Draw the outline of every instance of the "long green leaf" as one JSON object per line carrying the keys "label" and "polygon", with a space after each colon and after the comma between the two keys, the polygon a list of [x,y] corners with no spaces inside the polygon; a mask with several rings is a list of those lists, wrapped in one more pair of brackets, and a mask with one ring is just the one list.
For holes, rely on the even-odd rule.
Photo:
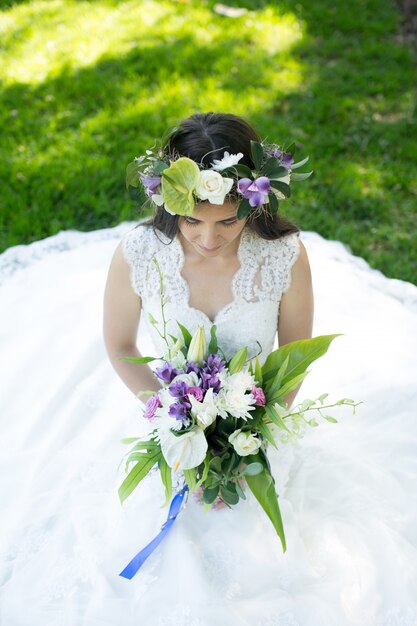
{"label": "long green leaf", "polygon": [[187,483],[190,493],[194,491],[196,487],[196,470],[197,469],[193,468],[188,470],[183,470],[185,479]]}
{"label": "long green leaf", "polygon": [[248,348],[244,347],[237,352],[230,361],[228,367],[230,374],[238,373],[243,367],[247,357],[247,349]]}
{"label": "long green leaf", "polygon": [[165,490],[166,499],[164,504],[161,506],[166,507],[170,502],[172,497],[172,471],[168,464],[162,455],[158,463],[161,477]]}
{"label": "long green leaf", "polygon": [[306,371],[294,377],[288,381],[275,393],[274,397],[267,400],[273,403],[277,402],[284,398],[289,393],[298,387],[307,375],[309,373]]}
{"label": "long green leaf", "polygon": [[285,424],[285,423],[281,417],[276,410],[274,406],[270,405],[265,406],[265,411],[267,415],[271,422],[280,428],[287,431],[289,433],[291,432],[290,431]]}
{"label": "long green leaf", "polygon": [[186,327],[181,324],[177,321],[177,324],[180,329],[183,336],[185,346],[188,348],[191,342],[192,337],[190,333]]}
{"label": "long green leaf", "polygon": [[201,478],[200,478],[196,484],[196,489],[200,487],[204,482],[207,478],[209,470],[209,464],[211,459],[211,455],[208,451],[204,460],[204,467]]}
{"label": "long green leaf", "polygon": [[275,376],[268,386],[267,384],[265,388],[267,400],[269,395],[271,398],[278,391],[282,384],[283,379],[287,369],[289,362],[289,354],[279,368]]}
{"label": "long green leaf", "polygon": [[118,491],[121,502],[123,502],[133,491],[139,483],[159,460],[162,454],[160,450],[154,450],[149,453],[142,453],[141,458],[135,465],[124,480]]}
{"label": "long green leaf", "polygon": [[252,476],[247,475],[245,478],[247,483],[253,494],[260,504],[268,516],[272,523],[281,541],[283,552],[286,552],[286,542],[282,519],[277,496],[273,479],[270,473],[265,469],[259,474]]}
{"label": "long green leaf", "polygon": [[289,364],[284,378],[282,382],[283,384],[297,375],[303,373],[312,362],[325,354],[334,338],[340,336],[340,334],[334,334],[332,335],[324,335],[308,339],[296,341],[282,346],[270,353],[265,362],[262,368],[265,383],[270,380],[275,376],[277,371],[289,355]]}
{"label": "long green leaf", "polygon": [[118,357],[118,360],[122,360],[134,363],[143,364],[148,363],[152,361],[157,360],[157,357]]}
{"label": "long green leaf", "polygon": [[263,438],[267,440],[273,447],[277,448],[277,445],[273,436],[268,426],[265,422],[261,421],[257,426],[257,427],[261,434]]}
{"label": "long green leaf", "polygon": [[216,332],[217,328],[216,325],[212,325],[210,331],[210,340],[208,348],[208,354],[216,354],[218,350],[218,345]]}
{"label": "long green leaf", "polygon": [[251,140],[251,154],[255,167],[256,171],[261,169],[264,152],[262,144],[256,141]]}
{"label": "long green leaf", "polygon": [[262,369],[259,360],[257,356],[255,359],[255,380],[258,386],[262,387],[263,381]]}

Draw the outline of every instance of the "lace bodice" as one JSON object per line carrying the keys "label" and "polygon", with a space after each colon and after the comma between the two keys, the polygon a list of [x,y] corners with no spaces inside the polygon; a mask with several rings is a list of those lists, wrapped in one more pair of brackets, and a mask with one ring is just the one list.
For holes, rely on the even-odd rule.
{"label": "lace bodice", "polygon": [[290,287],[292,266],[300,252],[296,233],[277,240],[269,241],[261,238],[247,229],[243,229],[238,251],[240,266],[232,280],[233,300],[219,311],[213,321],[202,311],[189,305],[190,298],[189,287],[181,272],[184,262],[184,254],[180,241],[176,237],[172,242],[161,233],[146,225],[140,225],[128,233],[123,240],[124,255],[130,266],[132,289],[141,297],[143,310],[158,356],[164,352],[164,346],[153,324],[149,322],[150,315],[162,326],[159,273],[153,259],[157,260],[163,276],[166,303],[165,310],[168,332],[177,337],[179,333],[176,320],[187,327],[192,334],[198,325],[205,327],[208,340],[212,324],[216,324],[219,343],[227,358],[231,357],[237,350],[246,345],[250,357],[262,351],[264,359],[274,346],[281,296]]}

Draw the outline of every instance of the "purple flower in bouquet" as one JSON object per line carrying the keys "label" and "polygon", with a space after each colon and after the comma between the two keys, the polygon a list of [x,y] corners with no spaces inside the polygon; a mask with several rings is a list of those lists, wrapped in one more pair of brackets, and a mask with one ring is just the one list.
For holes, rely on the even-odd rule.
{"label": "purple flower in bouquet", "polygon": [[155,395],[149,398],[146,403],[145,407],[144,417],[147,419],[152,419],[154,416],[156,411],[161,405],[160,399],[158,394],[155,394]]}
{"label": "purple flower in bouquet", "polygon": [[178,398],[178,399],[183,398],[187,395],[189,388],[189,387],[185,381],[181,380],[176,380],[170,384],[168,388],[170,393],[173,397]]}
{"label": "purple flower in bouquet", "polygon": [[219,393],[221,386],[221,382],[217,374],[212,374],[209,372],[201,371],[200,375],[202,382],[202,389],[207,390],[213,388],[214,393]]}
{"label": "purple flower in bouquet", "polygon": [[204,396],[204,392],[202,388],[197,386],[193,386],[188,388],[188,395],[192,395],[196,400],[200,402],[202,401]]}
{"label": "purple flower in bouquet", "polygon": [[154,373],[157,378],[166,383],[171,383],[172,381],[179,373],[177,369],[173,368],[171,364],[166,360],[163,365],[155,369]]}
{"label": "purple flower in bouquet", "polygon": [[225,363],[217,353],[213,355],[209,355],[204,363],[204,371],[211,372],[209,373],[215,374],[219,373],[225,367]]}
{"label": "purple flower in bouquet", "polygon": [[161,183],[161,177],[157,176],[150,176],[140,173],[141,181],[145,189],[147,195],[150,197],[154,194],[159,187]]}
{"label": "purple flower in bouquet", "polygon": [[243,178],[238,181],[238,190],[243,196],[243,197],[249,201],[250,206],[255,207],[259,206],[265,203],[270,189],[270,182],[268,178],[264,176],[262,176],[254,180],[247,178]]}
{"label": "purple flower in bouquet", "polygon": [[255,398],[255,403],[259,406],[265,406],[266,404],[266,398],[263,389],[254,385],[252,385],[252,389],[251,389],[253,397]]}
{"label": "purple flower in bouquet", "polygon": [[188,418],[188,412],[192,405],[188,402],[178,402],[171,405],[168,411],[169,415],[177,420],[184,420]]}
{"label": "purple flower in bouquet", "polygon": [[187,374],[194,372],[194,373],[199,374],[200,370],[200,367],[195,363],[190,361],[186,361],[186,363],[185,370]]}

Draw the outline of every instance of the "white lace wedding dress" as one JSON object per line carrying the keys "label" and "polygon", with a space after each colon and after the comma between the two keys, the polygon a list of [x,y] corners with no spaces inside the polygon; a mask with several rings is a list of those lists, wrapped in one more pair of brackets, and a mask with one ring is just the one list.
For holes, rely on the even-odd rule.
{"label": "white lace wedding dress", "polygon": [[[129,223],[92,233],[64,232],[31,245],[12,248],[0,256],[1,413],[0,624],[6,626],[373,626],[417,626],[417,427],[416,354],[417,288],[407,283],[387,279],[341,246],[312,233],[301,233],[312,265],[316,300],[315,335],[341,332],[326,356],[315,364],[299,395],[300,400],[329,391],[335,399],[345,396],[364,401],[355,414],[333,410],[340,423],[319,425],[295,446],[270,453],[287,536],[288,549],[284,555],[272,525],[250,493],[233,509],[205,512],[196,498],[191,495],[168,535],[130,582],[118,575],[132,557],[158,533],[167,516],[162,485],[157,472],[150,474],[121,507],[116,491],[123,477],[121,438],[145,433],[148,426],[140,415],[140,405],[115,374],[108,361],[101,336],[102,296],[110,258],[120,238],[125,235],[125,254],[132,267],[132,286],[141,291],[145,309],[158,317],[158,282],[150,259],[157,248],[169,299],[168,313],[192,329],[199,323],[210,329],[208,316],[188,306],[188,287],[180,275],[182,252],[177,240],[168,247]],[[234,301],[215,317],[220,339],[230,352],[246,343],[255,351],[258,340],[266,352],[271,348],[278,298],[289,283],[291,266],[298,252],[294,235],[278,245],[257,244],[245,233],[240,248],[241,267],[234,279]],[[152,345],[147,327],[140,330],[139,345],[144,353],[158,355],[161,347]]]}

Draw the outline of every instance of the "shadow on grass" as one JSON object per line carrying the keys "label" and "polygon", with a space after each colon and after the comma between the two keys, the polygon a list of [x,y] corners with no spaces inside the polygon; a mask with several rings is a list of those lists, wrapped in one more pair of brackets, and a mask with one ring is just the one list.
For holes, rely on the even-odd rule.
{"label": "shadow on grass", "polygon": [[[285,55],[271,54],[253,45],[249,31],[238,29],[245,21],[215,17],[230,23],[232,33],[226,41],[222,36],[206,45],[192,36],[158,37],[151,33],[137,42],[136,47],[122,57],[104,58],[94,66],[75,70],[66,67],[59,76],[35,86],[17,84],[3,89],[0,101],[10,162],[0,167],[13,171],[8,180],[10,192],[2,226],[0,242],[2,247],[37,239],[67,228],[90,229],[111,226],[124,219],[134,219],[136,213],[124,189],[124,165],[161,135],[166,126],[196,110],[211,109],[210,87],[244,99],[255,92],[267,94],[264,104],[248,104],[246,112],[263,137],[295,139],[304,152],[307,147],[317,176],[296,190],[296,199],[287,212],[306,229],[315,229],[328,238],[339,238],[390,275],[401,275],[400,258],[394,270],[389,257],[407,255],[407,270],[402,275],[411,280],[416,269],[408,249],[416,240],[411,238],[412,207],[406,203],[412,179],[411,168],[415,148],[411,138],[415,115],[412,107],[415,73],[409,51],[395,43],[397,23],[394,11],[379,0],[354,1],[358,14],[352,6],[335,6],[328,0],[296,6],[288,0],[280,1],[279,13],[293,13],[306,27],[306,37],[290,49],[291,57],[300,67],[301,85],[287,94],[268,73],[271,67],[275,70]],[[227,1],[227,5],[276,11],[274,2]],[[230,71],[224,72],[224,54],[231,60]],[[392,215],[396,215],[397,233],[392,234]],[[381,45],[380,36],[384,35],[390,45]]]}

